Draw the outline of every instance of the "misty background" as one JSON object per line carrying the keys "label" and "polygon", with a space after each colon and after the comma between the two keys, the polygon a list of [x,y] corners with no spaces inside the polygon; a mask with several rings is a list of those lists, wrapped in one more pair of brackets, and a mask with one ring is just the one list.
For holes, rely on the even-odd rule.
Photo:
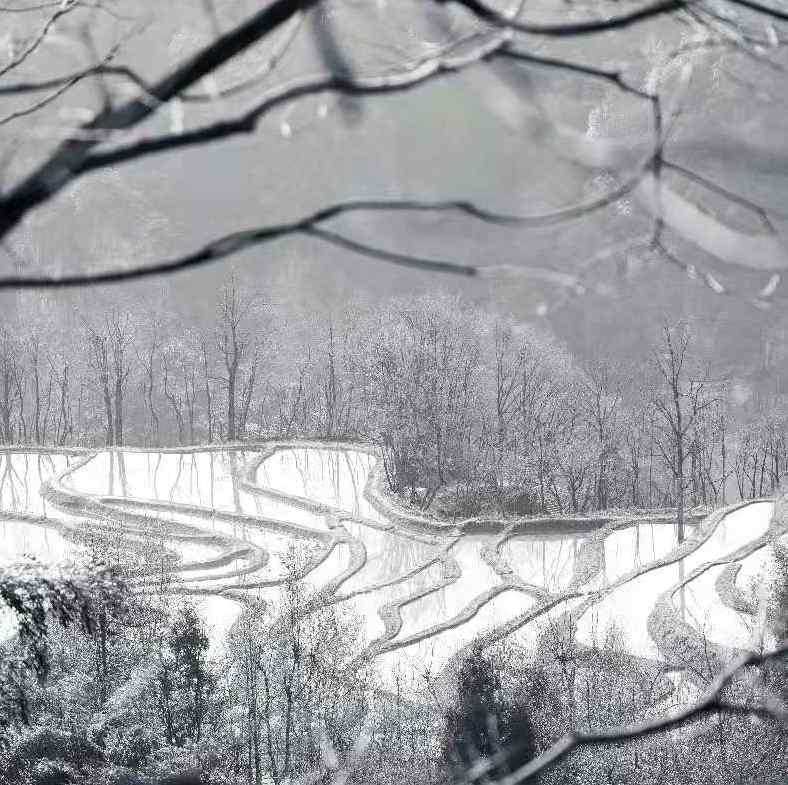
{"label": "misty background", "polygon": [[[62,271],[144,263],[180,255],[223,233],[291,218],[344,198],[461,198],[511,213],[538,213],[569,205],[599,193],[611,175],[567,161],[516,103],[531,95],[555,117],[586,133],[597,126],[607,135],[634,141],[632,157],[648,147],[649,107],[592,78],[495,61],[395,95],[343,99],[321,94],[273,111],[252,135],[139,160],[85,176],[39,209],[8,237],[5,269]],[[630,361],[655,339],[662,320],[686,318],[698,326],[699,350],[718,373],[731,374],[749,388],[768,393],[782,391],[784,319],[779,292],[768,310],[749,302],[770,276],[721,263],[676,235],[670,246],[685,263],[713,271],[737,296],[719,296],[681,269],[638,249],[593,264],[585,280],[585,293],[568,297],[550,281],[506,275],[499,280],[467,280],[404,269],[354,255],[308,238],[291,237],[242,252],[229,261],[159,279],[75,292],[0,294],[5,320],[34,320],[66,332],[74,330],[73,309],[125,306],[143,319],[164,317],[198,327],[214,315],[214,294],[233,269],[243,287],[261,294],[283,321],[307,313],[342,314],[354,301],[372,305],[393,295],[437,289],[458,293],[491,311],[545,324],[583,364],[599,353]],[[785,75],[742,53],[712,51],[694,54],[696,66],[666,155],[769,210],[778,231],[786,230]],[[576,273],[596,253],[649,231],[650,216],[626,196],[603,210],[551,228],[500,228],[446,215],[361,214],[340,219],[339,225],[388,249],[475,264],[504,264]],[[253,3],[215,2],[216,20],[188,4],[111,4],[121,18],[87,9],[58,23],[58,33],[16,76],[43,78],[83,64],[85,53],[66,39],[89,17],[94,47],[103,52],[115,35],[141,22],[145,29],[122,44],[122,60],[148,79],[210,39],[217,22],[223,30],[245,17]],[[348,40],[348,65],[365,73],[385,70],[408,56],[422,55],[469,25],[468,14],[431,9],[418,14],[412,2],[336,3],[330,6],[331,22],[339,37]],[[644,85],[657,74],[668,91],[676,73],[662,73],[664,54],[695,34],[670,19],[658,19],[616,37],[615,52],[607,46],[613,34],[554,41],[532,39],[540,53],[611,67],[628,62],[632,82]],[[44,153],[52,135],[98,101],[95,85],[83,83],[33,117],[1,128],[4,143],[18,141],[5,171],[6,183]],[[180,103],[181,120],[165,109],[139,130],[139,136],[229,113],[248,100],[244,94],[213,105]],[[754,228],[752,212],[693,183],[674,179],[679,190],[734,227]],[[277,81],[321,69],[319,47],[308,29],[302,31],[276,72]],[[264,43],[216,74],[219,87],[256,73],[273,47]],[[122,80],[105,77],[109,89],[122,93]]]}

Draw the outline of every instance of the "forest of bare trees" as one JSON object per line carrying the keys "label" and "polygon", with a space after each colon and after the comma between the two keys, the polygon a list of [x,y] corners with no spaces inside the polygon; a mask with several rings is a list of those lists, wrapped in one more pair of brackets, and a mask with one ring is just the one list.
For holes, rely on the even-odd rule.
{"label": "forest of bare trees", "polygon": [[778,488],[787,464],[786,421],[777,395],[766,409],[737,405],[730,399],[728,378],[712,378],[693,353],[692,328],[685,323],[664,326],[634,367],[603,358],[584,370],[545,332],[490,315],[448,294],[395,300],[376,313],[360,307],[341,319],[314,320],[299,336],[291,334],[262,300],[246,294],[231,280],[217,299],[215,324],[203,333],[164,331],[155,318],[144,324],[118,309],[83,320],[84,328],[67,360],[39,334],[16,341],[6,330],[0,351],[0,413],[3,443],[60,446],[163,446],[299,437],[372,442],[381,448],[389,489],[422,510],[463,517],[489,513],[508,515],[583,512],[616,508],[676,507],[681,526],[686,509],[766,495]]}

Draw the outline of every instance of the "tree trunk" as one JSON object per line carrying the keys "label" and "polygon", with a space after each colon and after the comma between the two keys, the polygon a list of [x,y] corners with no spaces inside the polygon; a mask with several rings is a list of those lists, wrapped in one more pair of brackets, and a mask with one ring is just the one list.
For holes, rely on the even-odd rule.
{"label": "tree trunk", "polygon": [[116,371],[115,390],[115,439],[114,443],[119,446],[123,444],[123,388],[122,365],[121,372]]}

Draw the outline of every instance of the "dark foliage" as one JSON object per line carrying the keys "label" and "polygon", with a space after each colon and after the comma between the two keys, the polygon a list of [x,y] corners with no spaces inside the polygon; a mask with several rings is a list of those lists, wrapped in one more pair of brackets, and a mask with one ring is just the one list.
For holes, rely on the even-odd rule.
{"label": "dark foliage", "polygon": [[460,666],[457,678],[457,704],[446,712],[443,748],[444,758],[458,781],[462,781],[464,771],[479,759],[499,757],[505,762],[491,771],[491,776],[498,776],[531,760],[536,754],[535,735],[525,706],[516,704],[503,698],[500,679],[493,662],[478,645],[474,645]]}

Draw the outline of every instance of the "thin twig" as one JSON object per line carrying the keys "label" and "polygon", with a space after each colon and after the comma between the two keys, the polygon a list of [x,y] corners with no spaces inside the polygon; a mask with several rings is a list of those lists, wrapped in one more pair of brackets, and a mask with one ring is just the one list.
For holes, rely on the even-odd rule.
{"label": "thin twig", "polygon": [[[101,66],[97,66],[90,69],[86,69],[80,73],[74,76],[48,95],[25,108],[10,113],[0,119],[0,126],[7,124],[17,119],[30,115],[43,108],[54,101],[86,77],[100,72]],[[105,64],[114,58],[119,50],[120,44],[116,44],[102,60],[102,64]]]}
{"label": "thin twig", "polygon": [[75,2],[71,1],[66,4],[61,6],[56,12],[49,17],[39,32],[33,39],[28,46],[8,63],[0,69],[0,78],[6,74],[20,65],[39,48],[54,25],[60,18],[69,13],[79,6]]}

